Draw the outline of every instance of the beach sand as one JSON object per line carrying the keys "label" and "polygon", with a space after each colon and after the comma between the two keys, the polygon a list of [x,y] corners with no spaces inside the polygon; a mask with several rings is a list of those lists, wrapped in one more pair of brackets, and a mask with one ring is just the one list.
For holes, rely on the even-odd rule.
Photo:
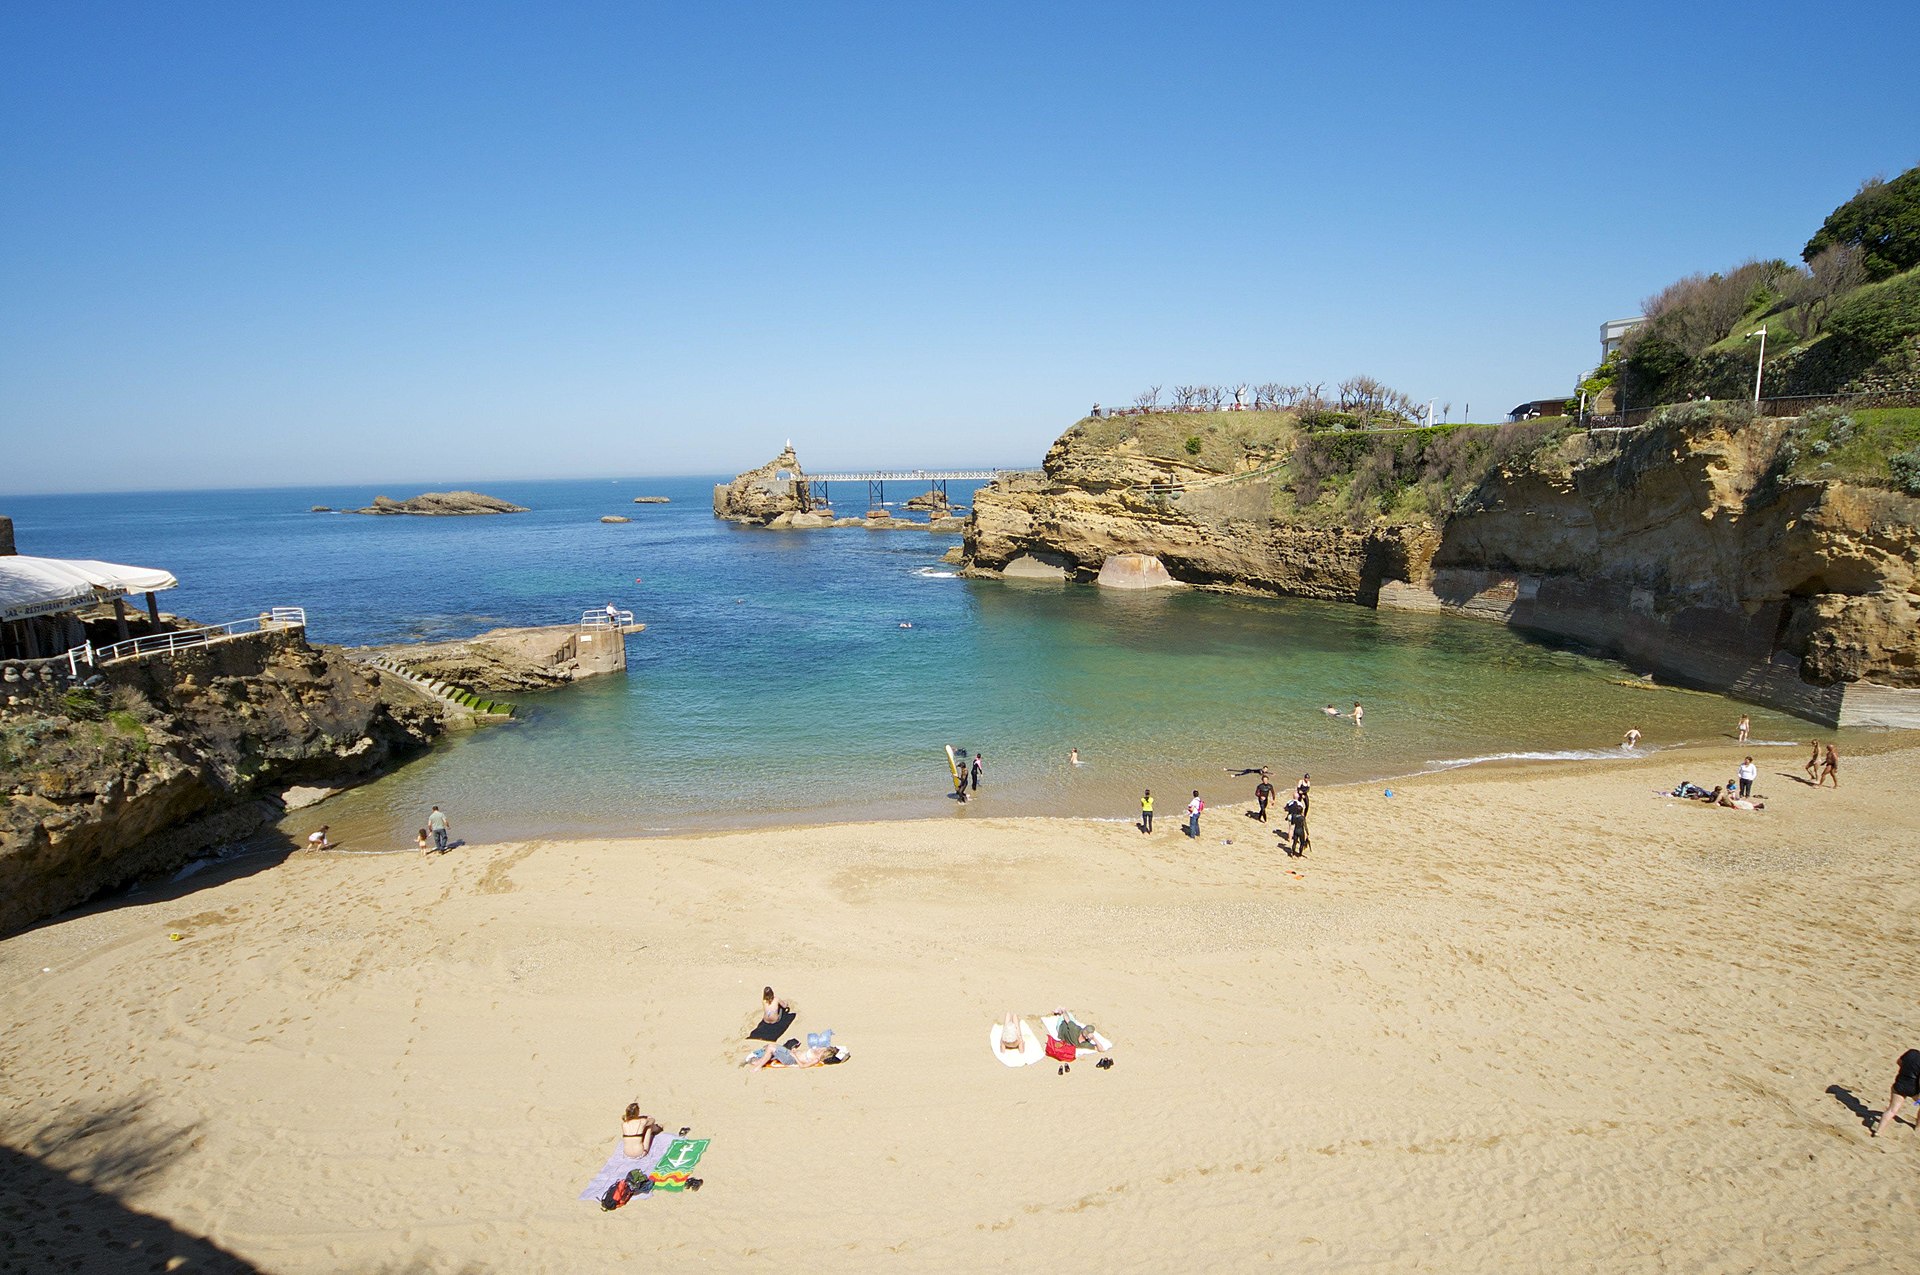
{"label": "beach sand", "polygon": [[[1312,857],[1290,862],[1252,819],[1216,804],[1192,843],[1169,807],[1151,839],[1122,822],[987,819],[992,793],[961,818],[637,841],[468,845],[448,855],[307,853],[242,860],[0,942],[4,1268],[178,1269],[289,1271],[600,1271],[641,1263],[726,1270],[1036,1268],[1357,1271],[1911,1271],[1920,1260],[1920,1135],[1905,1127],[1869,1141],[1862,1116],[1882,1108],[1899,1051],[1920,1045],[1914,972],[1920,952],[1920,749],[1847,758],[1839,793],[1798,781],[1799,751],[1765,750],[1757,814],[1654,797],[1653,788],[1731,773],[1734,746],[1627,763],[1483,770],[1315,793]],[[609,1215],[575,1198],[613,1147],[619,1113],[633,1099],[667,1126],[710,1138],[700,1194],[655,1195]],[[1069,1005],[1115,1039],[1114,1068],[1000,1067],[984,1045],[990,1020]],[[748,1073],[740,1038],[767,982],[801,1009],[795,1032],[832,1028],[854,1056],[842,1067]]]}

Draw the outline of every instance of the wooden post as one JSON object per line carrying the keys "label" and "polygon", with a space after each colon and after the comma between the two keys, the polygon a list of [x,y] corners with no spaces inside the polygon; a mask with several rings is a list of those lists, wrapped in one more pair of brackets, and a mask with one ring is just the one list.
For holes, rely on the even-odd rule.
{"label": "wooden post", "polygon": [[127,641],[130,637],[126,609],[123,596],[119,596],[114,599],[114,608],[117,634],[120,641]]}
{"label": "wooden post", "polygon": [[149,619],[155,631],[160,629],[161,623],[157,608],[157,604],[155,592],[147,590],[145,597]]}

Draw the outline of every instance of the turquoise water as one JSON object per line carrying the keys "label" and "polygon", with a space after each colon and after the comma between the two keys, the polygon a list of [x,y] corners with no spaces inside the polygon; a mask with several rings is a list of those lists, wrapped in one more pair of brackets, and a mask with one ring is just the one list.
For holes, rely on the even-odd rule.
{"label": "turquoise water", "polygon": [[[1170,811],[1196,786],[1213,801],[1243,800],[1253,780],[1225,778],[1222,768],[1270,764],[1283,779],[1311,770],[1318,784],[1377,779],[1486,759],[1535,754],[1618,759],[1621,733],[1637,725],[1648,748],[1725,737],[1743,710],[1753,714],[1755,741],[1810,738],[1807,725],[1712,695],[1624,688],[1621,664],[1529,641],[1492,624],[1323,603],[956,579],[940,557],[956,538],[850,529],[784,533],[736,527],[710,517],[711,479],[468,484],[532,507],[532,514],[468,519],[365,518],[307,513],[310,504],[366,504],[375,488],[5,498],[24,552],[165,566],[182,580],[166,607],[210,621],[250,615],[269,605],[305,605],[316,640],[357,643],[466,635],[495,625],[563,622],[612,599],[650,627],[629,639],[629,673],[519,700],[521,720],[468,735],[322,808],[336,832],[370,845],[406,837],[434,802],[450,810],[461,834],[479,838],[647,832],[861,818],[1051,814],[1131,818],[1141,786],[1154,787]],[[982,798],[962,808],[948,797],[945,744],[986,753]],[[1365,702],[1364,728],[1320,710]],[[669,494],[671,506],[632,506],[634,494]],[[600,525],[604,513],[630,515],[630,525]],[[842,503],[865,506],[865,491],[845,491]]]}

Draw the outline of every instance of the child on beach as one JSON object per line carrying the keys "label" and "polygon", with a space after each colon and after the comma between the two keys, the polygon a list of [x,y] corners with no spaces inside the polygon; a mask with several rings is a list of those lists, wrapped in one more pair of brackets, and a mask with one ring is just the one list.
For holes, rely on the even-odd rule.
{"label": "child on beach", "polygon": [[416,840],[416,848],[423,856],[431,852],[431,846],[427,829],[423,828],[418,830]]}
{"label": "child on beach", "polygon": [[322,825],[320,829],[308,836],[307,842],[309,849],[326,849],[331,848],[328,825]]}
{"label": "child on beach", "polygon": [[[1897,1072],[1891,1088],[1887,1108],[1871,1128],[1871,1136],[1877,1137],[1882,1130],[1896,1122],[1902,1110],[1911,1104],[1920,1110],[1920,1050],[1908,1049],[1897,1060]],[[1914,1127],[1920,1130],[1920,1117],[1916,1117]]]}

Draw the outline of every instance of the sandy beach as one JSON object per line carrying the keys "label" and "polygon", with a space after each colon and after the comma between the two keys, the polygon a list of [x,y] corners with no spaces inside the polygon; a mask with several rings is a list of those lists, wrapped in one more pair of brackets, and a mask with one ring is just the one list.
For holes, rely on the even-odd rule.
{"label": "sandy beach", "polygon": [[[1764,813],[1721,810],[1653,795],[1681,779],[1717,783],[1739,758],[1732,744],[1621,764],[1479,770],[1315,793],[1312,856],[1293,862],[1239,806],[1253,780],[1218,785],[1198,843],[1183,837],[1171,792],[1150,839],[1124,822],[946,819],[633,841],[472,844],[445,856],[300,852],[242,860],[0,942],[5,1210],[0,1265],[9,1270],[602,1271],[639,1263],[721,1270],[1042,1268],[1361,1271],[1863,1271],[1911,1269],[1920,1246],[1920,1135],[1905,1126],[1870,1141],[1900,1050],[1918,1045],[1920,748],[1846,758],[1840,792],[1806,786],[1795,749],[1760,754]],[[575,1198],[614,1147],[619,1111],[633,1099],[667,1126],[710,1138],[700,1194],[656,1195],[609,1214]],[[1069,1005],[1115,1039],[1114,1068],[1000,1067],[985,1045],[989,1021]],[[748,1073],[741,1036],[767,982],[799,1006],[796,1033],[831,1028],[854,1055],[844,1067]]]}

